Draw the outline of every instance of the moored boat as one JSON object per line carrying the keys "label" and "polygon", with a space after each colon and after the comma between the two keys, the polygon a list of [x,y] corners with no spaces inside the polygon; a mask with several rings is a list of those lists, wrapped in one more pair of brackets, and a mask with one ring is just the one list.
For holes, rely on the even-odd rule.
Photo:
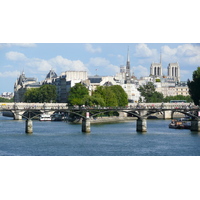
{"label": "moored boat", "polygon": [[52,119],[51,120],[51,115],[47,114],[43,113],[45,114],[41,114],[39,120],[42,121],[51,121]]}
{"label": "moored boat", "polygon": [[178,129],[190,129],[191,127],[191,122],[189,121],[182,121],[174,119],[173,119],[169,125],[169,128]]}

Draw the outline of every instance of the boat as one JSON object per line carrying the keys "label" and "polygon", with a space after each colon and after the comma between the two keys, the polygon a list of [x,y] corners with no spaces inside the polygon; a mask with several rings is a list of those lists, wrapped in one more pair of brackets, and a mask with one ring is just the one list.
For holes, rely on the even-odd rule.
{"label": "boat", "polygon": [[189,121],[185,121],[173,119],[169,125],[169,128],[178,129],[190,129],[191,127],[191,122]]}
{"label": "boat", "polygon": [[67,120],[67,119],[64,113],[54,113],[51,117],[52,121],[62,121]]}
{"label": "boat", "polygon": [[43,113],[45,114],[41,114],[39,120],[42,121],[51,121],[52,120],[51,115],[47,114]]}

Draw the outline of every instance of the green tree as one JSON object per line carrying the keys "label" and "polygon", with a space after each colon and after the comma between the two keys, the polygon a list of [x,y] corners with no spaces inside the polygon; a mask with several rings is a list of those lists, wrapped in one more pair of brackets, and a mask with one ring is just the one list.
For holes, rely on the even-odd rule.
{"label": "green tree", "polygon": [[80,83],[76,83],[75,86],[73,86],[70,90],[68,100],[69,104],[74,105],[83,105],[85,102],[84,103],[84,99],[87,95],[87,97],[89,96],[89,92],[87,88],[83,85]]}
{"label": "green tree", "polygon": [[42,85],[39,89],[39,101],[42,102],[56,102],[56,87],[55,85],[45,84],[46,85]]}
{"label": "green tree", "polygon": [[188,78],[188,80],[187,84],[189,89],[189,93],[191,97],[194,102],[195,105],[200,105],[200,67],[197,67],[197,71],[196,69],[193,73],[193,79],[191,82]]}
{"label": "green tree", "polygon": [[188,102],[192,102],[192,100],[190,96],[188,95],[189,96],[177,95],[175,96],[166,96],[163,100],[163,102],[170,102],[170,100],[186,100]]}
{"label": "green tree", "polygon": [[128,96],[124,90],[120,85],[114,85],[109,87],[111,88],[111,89],[114,93],[116,97],[118,106],[122,106],[120,107],[128,105]]}
{"label": "green tree", "polygon": [[118,104],[117,99],[115,94],[111,88],[110,86],[98,86],[95,91],[94,91],[92,96],[96,97],[97,98],[102,98],[105,103],[105,106],[110,107],[114,106],[118,106]]}
{"label": "green tree", "polygon": [[104,99],[100,96],[85,96],[84,101],[84,105],[89,106],[99,106],[97,105],[101,106],[105,106],[105,104]]}
{"label": "green tree", "polygon": [[152,82],[148,82],[146,85],[142,86],[141,85],[138,89],[139,92],[140,90],[141,96],[143,96],[144,97],[146,102],[148,103],[153,102],[162,102],[163,100],[163,94],[156,91],[155,88],[154,84]]}
{"label": "green tree", "polygon": [[27,89],[27,90],[24,95],[24,101],[27,102],[56,102],[56,86],[52,85],[43,85],[39,88],[33,88]]}
{"label": "green tree", "polygon": [[0,102],[14,102],[13,98],[9,99],[1,97],[0,98]]}
{"label": "green tree", "polygon": [[39,90],[38,88],[29,88],[31,89],[27,89],[24,95],[24,101],[27,102],[39,102],[38,96]]}

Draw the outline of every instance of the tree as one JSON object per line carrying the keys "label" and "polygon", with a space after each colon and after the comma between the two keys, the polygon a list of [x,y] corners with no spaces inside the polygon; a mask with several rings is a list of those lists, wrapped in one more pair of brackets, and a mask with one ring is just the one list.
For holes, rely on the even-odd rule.
{"label": "tree", "polygon": [[95,91],[94,91],[92,96],[96,97],[97,98],[102,98],[105,103],[105,106],[109,107],[114,106],[118,106],[118,104],[117,99],[115,94],[112,90],[110,86],[98,86]]}
{"label": "tree", "polygon": [[115,94],[117,101],[118,106],[126,106],[128,103],[128,96],[124,90],[120,85],[114,85],[109,87],[111,88],[111,89]]}
{"label": "tree", "polygon": [[42,102],[56,102],[56,86],[54,85],[44,84],[46,85],[42,85],[39,89],[39,101]]}
{"label": "tree", "polygon": [[189,93],[191,97],[194,102],[195,105],[200,105],[200,67],[197,67],[197,71],[196,69],[193,73],[193,79],[191,82],[188,78],[188,80],[187,84],[189,89]]}
{"label": "tree", "polygon": [[39,93],[39,89],[37,88],[31,88],[27,89],[24,95],[24,101],[27,102],[39,102],[38,93]]}
{"label": "tree", "polygon": [[87,88],[83,85],[80,83],[76,83],[75,86],[73,86],[70,90],[68,100],[69,104],[74,105],[82,105],[86,102],[84,102],[84,98],[87,96],[89,96],[89,92]]}
{"label": "tree", "polygon": [[54,85],[43,85],[39,88],[33,88],[27,89],[24,95],[24,101],[27,102],[56,102],[56,86]]}
{"label": "tree", "polygon": [[94,105],[99,106],[97,105],[101,106],[105,106],[105,104],[104,99],[100,96],[85,96],[84,100],[84,104],[87,106],[96,106]]}
{"label": "tree", "polygon": [[192,100],[190,96],[188,95],[189,96],[177,95],[175,96],[166,96],[163,100],[163,102],[170,102],[170,100],[186,100],[188,102],[192,102]]}
{"label": "tree", "polygon": [[14,101],[13,98],[9,99],[1,97],[0,98],[0,102],[13,102]]}
{"label": "tree", "polygon": [[152,82],[148,82],[146,85],[142,86],[139,87],[138,90],[139,91],[141,92],[141,97],[142,95],[145,99],[145,100],[147,103],[152,102],[162,102],[163,100],[163,94],[156,91],[155,88],[155,87]]}

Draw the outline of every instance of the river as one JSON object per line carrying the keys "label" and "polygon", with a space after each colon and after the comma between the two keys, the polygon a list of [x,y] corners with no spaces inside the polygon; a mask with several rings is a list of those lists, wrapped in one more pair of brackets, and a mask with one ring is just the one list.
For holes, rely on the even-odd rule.
{"label": "river", "polygon": [[91,124],[91,134],[83,134],[81,131],[81,124],[72,124],[64,122],[47,122],[33,121],[33,135],[25,135],[25,120],[16,121],[11,118],[0,116],[0,155],[3,156],[200,156],[200,134],[191,132],[190,130],[183,130],[169,129],[168,126],[171,120],[147,120],[147,131],[144,135],[136,132],[136,121],[130,121],[121,123],[99,124]]}

